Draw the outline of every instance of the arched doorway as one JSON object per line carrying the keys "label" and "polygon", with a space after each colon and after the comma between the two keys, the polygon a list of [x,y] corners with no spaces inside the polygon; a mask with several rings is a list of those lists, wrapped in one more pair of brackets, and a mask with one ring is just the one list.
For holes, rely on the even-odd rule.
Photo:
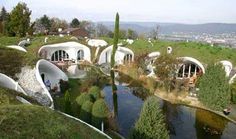
{"label": "arched doorway", "polygon": [[181,78],[190,78],[196,75],[197,75],[201,74],[202,71],[200,67],[193,63],[186,63],[182,64],[178,71],[178,77]]}
{"label": "arched doorway", "polygon": [[45,82],[45,74],[43,73],[42,72],[41,77],[43,82]]}
{"label": "arched doorway", "polygon": [[63,50],[58,50],[54,52],[51,57],[51,61],[63,61],[63,59],[69,59],[69,57],[68,53],[67,53]]}
{"label": "arched doorway", "polygon": [[84,51],[83,50],[79,50],[77,53],[77,60],[84,60]]}

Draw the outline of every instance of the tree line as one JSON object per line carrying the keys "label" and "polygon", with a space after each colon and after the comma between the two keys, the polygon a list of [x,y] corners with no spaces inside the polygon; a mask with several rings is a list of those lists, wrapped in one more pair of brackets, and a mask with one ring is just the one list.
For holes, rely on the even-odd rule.
{"label": "tree line", "polygon": [[[58,17],[50,17],[45,14],[41,17],[37,18],[35,21],[31,21],[31,17],[32,11],[28,8],[26,3],[22,2],[19,2],[13,9],[13,10],[9,12],[3,6],[0,12],[0,34],[2,34],[6,36],[13,36],[24,37],[28,35],[40,34],[44,35],[53,34],[57,33],[59,28],[63,29],[72,28],[82,28],[86,30],[87,30],[90,35],[90,37],[108,37],[113,38],[114,32],[108,28],[108,27],[101,23],[93,23],[92,21],[82,20],[81,21],[77,18],[73,18],[69,24],[66,20],[57,18]],[[120,29],[119,34],[119,38],[122,39],[136,39],[139,37],[143,36],[143,34],[138,34],[135,30],[128,28],[130,29]],[[157,39],[158,30],[156,28],[151,31],[147,37],[150,37],[154,39]]]}

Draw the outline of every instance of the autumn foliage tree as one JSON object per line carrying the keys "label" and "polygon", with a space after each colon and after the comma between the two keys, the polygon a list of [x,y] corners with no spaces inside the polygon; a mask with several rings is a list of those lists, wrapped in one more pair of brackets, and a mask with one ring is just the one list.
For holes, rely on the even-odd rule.
{"label": "autumn foliage tree", "polygon": [[170,92],[171,90],[171,84],[173,80],[174,80],[176,76],[176,72],[178,67],[178,64],[181,62],[175,56],[168,54],[163,54],[159,58],[158,57],[154,63],[155,68],[155,72],[158,77],[160,81],[164,86],[167,92]]}

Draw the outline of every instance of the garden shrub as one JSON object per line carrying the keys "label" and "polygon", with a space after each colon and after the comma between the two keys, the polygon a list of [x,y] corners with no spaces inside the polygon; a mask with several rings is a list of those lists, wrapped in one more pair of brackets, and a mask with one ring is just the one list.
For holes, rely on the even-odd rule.
{"label": "garden shrub", "polygon": [[76,102],[79,108],[79,110],[82,106],[84,102],[88,101],[92,101],[91,95],[90,95],[87,93],[82,93],[81,95],[76,98]]}
{"label": "garden shrub", "polygon": [[91,115],[93,104],[91,101],[87,101],[84,103],[83,104],[81,108],[80,115],[79,114],[80,119],[88,123],[91,123],[91,117],[92,113]]}
{"label": "garden shrub", "polygon": [[103,121],[105,126],[107,123],[107,119],[109,114],[109,110],[104,99],[99,99],[96,101],[95,102],[92,109],[92,119],[91,121],[92,125],[100,129],[101,129],[101,124]]}
{"label": "garden shrub", "polygon": [[1,73],[5,74],[14,79],[17,79],[15,75],[16,73],[20,73],[21,72],[21,68],[25,65],[24,60],[24,53],[21,52],[16,50],[4,48],[0,48],[0,73]]}
{"label": "garden shrub", "polygon": [[208,107],[214,110],[218,110],[221,111],[229,105],[230,101],[230,87],[228,81],[228,80],[226,77],[225,72],[221,65],[210,64],[206,70],[206,72],[199,80],[199,89],[198,97],[201,102]]}
{"label": "garden shrub", "polygon": [[70,94],[67,90],[64,96],[65,109],[65,113],[70,114],[72,114],[71,105]]}
{"label": "garden shrub", "polygon": [[96,86],[92,86],[89,90],[90,91],[88,91],[90,95],[91,95],[94,100],[95,101],[101,97],[101,93],[99,92],[101,92],[100,88]]}
{"label": "garden shrub", "polygon": [[133,139],[168,139],[169,137],[169,133],[166,127],[166,125],[164,121],[164,116],[159,106],[160,105],[158,99],[155,97],[151,97],[147,98],[143,105],[140,115],[139,119],[138,120],[135,124],[135,126],[130,135],[130,138]]}

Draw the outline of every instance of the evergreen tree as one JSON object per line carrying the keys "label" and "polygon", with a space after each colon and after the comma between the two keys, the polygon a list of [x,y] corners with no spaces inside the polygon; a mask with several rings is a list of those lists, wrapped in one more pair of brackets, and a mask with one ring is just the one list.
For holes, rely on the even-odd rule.
{"label": "evergreen tree", "polygon": [[25,3],[20,3],[22,2],[18,3],[16,7],[12,10],[10,14],[9,21],[7,29],[8,35],[12,36],[16,36],[24,37],[28,31],[28,30],[30,26],[30,18],[31,12]]}
{"label": "evergreen tree", "polygon": [[169,134],[167,128],[166,130],[166,125],[164,121],[164,116],[159,106],[160,104],[157,98],[155,97],[149,97],[144,103],[141,111],[140,116],[138,120],[135,124],[135,126],[130,136],[131,139],[167,139],[169,138]]}
{"label": "evergreen tree", "polygon": [[80,23],[78,19],[76,18],[75,18],[71,21],[70,26],[74,28],[75,28],[79,27]]}
{"label": "evergreen tree", "polygon": [[7,26],[6,26],[9,20],[9,12],[8,14],[5,8],[6,7],[2,7],[0,14],[0,33],[1,33],[5,34],[6,32],[5,33],[6,29]]}
{"label": "evergreen tree", "polygon": [[0,21],[6,21],[8,14],[5,8],[6,7],[2,7],[0,14]]}
{"label": "evergreen tree", "polygon": [[222,66],[222,65],[209,64],[205,74],[202,76],[198,82],[200,91],[199,90],[198,97],[199,99],[203,104],[212,109],[221,111],[229,105],[230,101],[230,87],[228,83],[228,79],[226,77],[225,72]]}
{"label": "evergreen tree", "polygon": [[42,15],[44,16],[39,19],[41,24],[44,28],[45,30],[49,30],[51,26],[51,23],[49,17],[46,15]]}

